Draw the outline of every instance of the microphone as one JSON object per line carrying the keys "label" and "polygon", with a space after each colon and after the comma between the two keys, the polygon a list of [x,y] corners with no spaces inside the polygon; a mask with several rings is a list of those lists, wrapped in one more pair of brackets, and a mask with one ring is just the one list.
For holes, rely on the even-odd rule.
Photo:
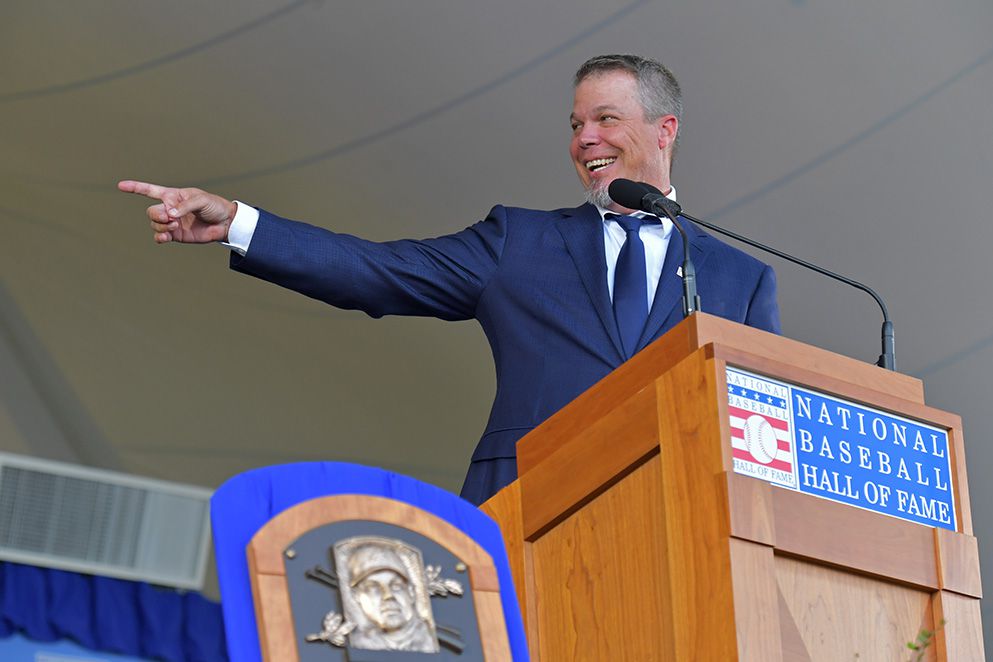
{"label": "microphone", "polygon": [[681,209],[678,204],[662,195],[658,189],[647,184],[634,182],[626,179],[615,179],[608,185],[608,194],[614,202],[626,208],[637,209],[653,214],[661,214],[670,219],[683,238],[683,259],[682,272],[683,294],[683,312],[685,317],[699,310],[701,306],[700,298],[697,292],[695,267],[691,259],[688,236],[678,219]]}
{"label": "microphone", "polygon": [[670,220],[681,214],[681,206],[676,202],[666,197],[655,187],[650,184],[623,179],[614,179],[608,187],[608,193],[612,200],[621,206],[631,209],[635,209],[655,214],[657,206]]}
{"label": "microphone", "polygon": [[[660,197],[668,203],[667,207],[677,215],[714,231],[725,235],[786,260],[807,268],[866,292],[874,299],[881,310],[883,317],[881,336],[882,352],[875,365],[892,371],[896,371],[893,324],[889,316],[886,305],[876,292],[864,284],[773,248],[711,223],[701,220],[683,212],[678,204],[664,197],[657,188],[649,184],[631,182],[627,180],[616,180],[611,183],[609,191],[613,200],[624,207],[646,210],[645,206],[661,205]],[[619,195],[625,196],[622,201],[613,196],[613,186],[619,182],[618,189]]]}

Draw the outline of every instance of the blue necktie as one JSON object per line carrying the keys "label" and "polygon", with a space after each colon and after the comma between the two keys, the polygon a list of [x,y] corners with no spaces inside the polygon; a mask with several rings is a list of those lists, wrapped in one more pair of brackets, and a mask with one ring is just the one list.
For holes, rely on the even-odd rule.
{"label": "blue necktie", "polygon": [[639,236],[639,230],[643,223],[659,222],[657,218],[651,217],[644,219],[635,217],[610,215],[606,218],[614,218],[626,232],[626,240],[619,253],[614,273],[613,306],[616,320],[626,358],[633,356],[639,339],[643,331],[648,318],[646,258],[644,245]]}

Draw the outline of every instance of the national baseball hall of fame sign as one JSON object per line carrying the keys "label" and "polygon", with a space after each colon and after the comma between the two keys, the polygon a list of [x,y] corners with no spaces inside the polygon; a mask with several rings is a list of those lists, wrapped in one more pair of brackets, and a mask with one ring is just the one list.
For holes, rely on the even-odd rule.
{"label": "national baseball hall of fame sign", "polygon": [[736,368],[725,369],[734,471],[789,489],[933,527],[956,531],[948,435],[946,430]]}

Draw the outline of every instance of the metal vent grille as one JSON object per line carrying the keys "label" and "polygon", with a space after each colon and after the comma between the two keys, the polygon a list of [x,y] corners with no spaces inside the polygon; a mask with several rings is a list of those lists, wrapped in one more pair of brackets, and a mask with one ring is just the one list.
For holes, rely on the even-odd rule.
{"label": "metal vent grille", "polygon": [[209,529],[208,514],[210,490],[0,453],[0,559],[191,589],[201,589],[206,563]]}

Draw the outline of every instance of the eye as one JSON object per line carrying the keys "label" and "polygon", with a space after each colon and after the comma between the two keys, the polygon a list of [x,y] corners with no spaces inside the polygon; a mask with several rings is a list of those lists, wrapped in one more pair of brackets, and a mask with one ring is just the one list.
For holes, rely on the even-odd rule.
{"label": "eye", "polygon": [[373,582],[362,582],[358,587],[360,591],[369,595],[373,597],[377,597],[380,595],[381,591],[379,586]]}
{"label": "eye", "polygon": [[571,124],[571,128],[574,133],[580,128],[582,127],[582,124],[577,122],[572,122]]}
{"label": "eye", "polygon": [[615,116],[607,114],[603,114],[605,115],[600,116],[600,121],[606,123],[617,121],[618,118]]}

